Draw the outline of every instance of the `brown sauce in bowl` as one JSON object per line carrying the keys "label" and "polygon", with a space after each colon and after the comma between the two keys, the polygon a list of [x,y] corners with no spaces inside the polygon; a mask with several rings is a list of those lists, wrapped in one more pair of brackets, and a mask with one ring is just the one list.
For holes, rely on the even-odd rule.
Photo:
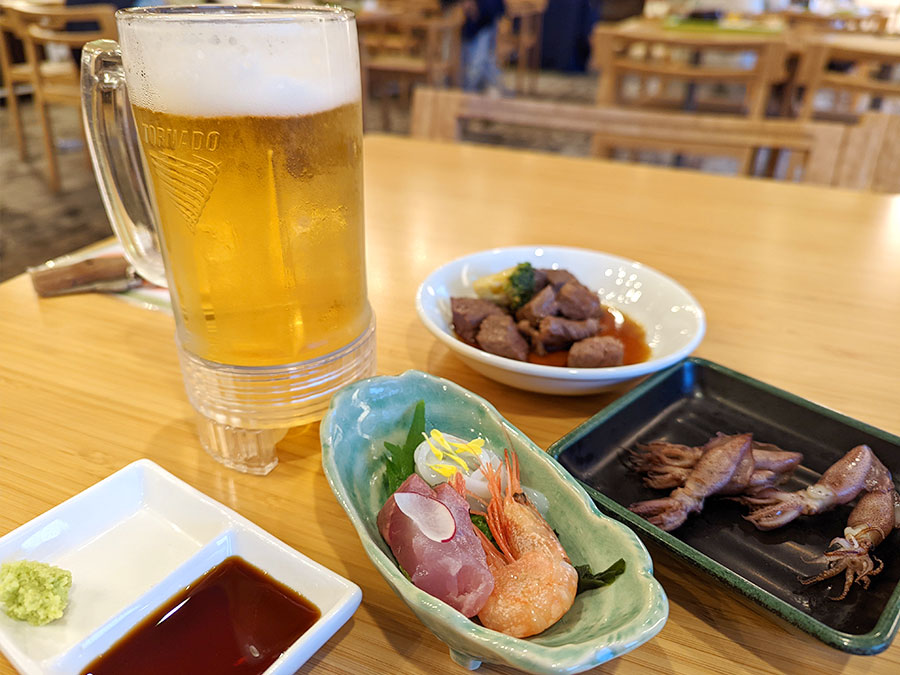
{"label": "brown sauce in bowl", "polygon": [[228,558],[163,604],[82,671],[82,675],[104,675],[108,674],[151,675],[193,673],[208,675],[223,673],[247,675],[262,673],[300,636],[308,630],[321,616],[319,609],[297,593],[239,557]]}
{"label": "brown sauce in bowl", "polygon": [[[604,305],[602,314],[599,318],[601,322],[601,329],[598,335],[617,337],[624,345],[623,366],[647,361],[650,355],[650,349],[647,343],[645,330],[642,326],[620,311]],[[568,350],[550,352],[545,355],[538,355],[533,350],[528,353],[528,362],[543,365],[566,367],[568,354]]]}

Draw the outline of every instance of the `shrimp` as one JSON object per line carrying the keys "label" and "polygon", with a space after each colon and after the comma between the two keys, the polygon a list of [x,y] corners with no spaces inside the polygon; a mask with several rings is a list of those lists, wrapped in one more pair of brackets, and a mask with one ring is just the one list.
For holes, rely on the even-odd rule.
{"label": "shrimp", "polygon": [[[552,529],[527,498],[520,483],[518,461],[515,454],[506,452],[502,466],[498,469],[487,464],[483,465],[491,496],[486,515],[490,531],[497,543],[496,548],[481,531],[476,529],[486,554],[488,567],[494,577],[494,589],[477,617],[485,627],[519,638],[536,635],[557,622],[573,605],[577,589],[578,575]],[[501,482],[502,470],[508,477],[505,494]]]}

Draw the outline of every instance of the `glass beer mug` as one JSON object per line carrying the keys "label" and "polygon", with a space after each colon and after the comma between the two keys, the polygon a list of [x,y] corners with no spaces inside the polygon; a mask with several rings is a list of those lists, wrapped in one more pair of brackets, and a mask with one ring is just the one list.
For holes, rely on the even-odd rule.
{"label": "glass beer mug", "polygon": [[106,39],[85,45],[82,62],[83,107],[92,159],[107,213],[130,261],[146,280],[169,287],[176,324],[176,342],[189,399],[196,411],[200,440],[212,457],[237,470],[265,475],[277,464],[275,445],[290,428],[321,418],[332,393],[346,383],[374,373],[374,319],[367,299],[363,219],[360,71],[356,29],[353,14],[338,9],[267,6],[228,7],[211,5],[194,7],[156,7],[124,10],[116,13],[120,45]]}

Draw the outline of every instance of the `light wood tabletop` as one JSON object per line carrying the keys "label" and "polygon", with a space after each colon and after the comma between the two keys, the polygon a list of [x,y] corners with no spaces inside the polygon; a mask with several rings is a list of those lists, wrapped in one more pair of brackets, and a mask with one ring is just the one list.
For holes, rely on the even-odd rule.
{"label": "light wood tabletop", "polygon": [[744,43],[775,41],[782,41],[791,31],[783,26],[766,26],[762,24],[752,24],[742,29],[718,27],[715,23],[703,24],[696,22],[678,23],[672,20],[643,17],[633,17],[614,23],[598,23],[593,30],[594,35],[614,36],[618,35],[645,39],[649,41],[676,41],[689,45],[693,43],[707,44],[719,43],[725,46],[735,42]]}
{"label": "light wood tabletop", "polygon": [[855,33],[836,31],[828,32],[811,30],[805,27],[775,26],[762,23],[751,25],[745,28],[718,28],[713,25],[707,27],[689,23],[682,25],[675,23],[667,24],[664,20],[642,17],[635,17],[612,24],[598,24],[594,29],[593,39],[623,37],[640,38],[648,41],[673,42],[689,46],[693,44],[708,46],[719,44],[725,47],[735,44],[752,44],[758,42],[780,42],[784,44],[787,54],[794,56],[800,55],[812,44],[820,41],[855,49],[863,49],[888,56],[896,55],[900,39],[897,35]]}
{"label": "light wood tabletop", "polygon": [[[613,394],[569,398],[538,395],[508,388],[471,371],[425,330],[416,317],[413,299],[417,285],[438,265],[476,250],[516,244],[570,245],[600,250],[638,260],[668,274],[690,290],[707,311],[708,332],[695,353],[896,434],[900,427],[900,198],[515,151],[375,136],[365,141],[367,244],[370,299],[377,316],[379,374],[396,374],[414,367],[450,379],[490,400],[508,419],[543,448],[615,399]],[[410,612],[373,567],[323,476],[317,424],[292,431],[279,447],[281,464],[266,478],[235,473],[212,461],[199,446],[176,357],[173,318],[96,294],[38,300],[25,275],[0,285],[0,536],[135,460],[147,458],[243,515],[298,550],[358,584],[364,592],[358,613],[304,666],[303,673],[460,673],[443,646]],[[735,593],[654,547],[655,572],[671,601],[669,621],[658,637],[597,671],[622,673],[895,673],[900,671],[900,642],[876,657],[849,656],[791,629]],[[14,672],[0,657],[0,673]],[[512,672],[484,665],[482,672]]]}

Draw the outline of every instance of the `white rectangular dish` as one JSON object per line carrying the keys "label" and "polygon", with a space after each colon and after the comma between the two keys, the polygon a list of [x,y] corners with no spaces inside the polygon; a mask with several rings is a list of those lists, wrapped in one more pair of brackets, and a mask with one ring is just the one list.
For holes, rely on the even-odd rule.
{"label": "white rectangular dish", "polygon": [[237,555],[307,598],[321,610],[321,618],[264,672],[268,675],[293,673],[351,617],[361,601],[361,591],[356,585],[297,552],[232,510],[202,494],[146,458],[133,463],[13,531],[0,539],[0,561],[36,560],[71,570],[73,581],[66,613],[60,620],[40,627],[17,621],[0,612],[0,649],[19,671],[27,675],[42,673],[51,675],[77,673],[116,642],[146,616],[179,591],[230,556]]}

